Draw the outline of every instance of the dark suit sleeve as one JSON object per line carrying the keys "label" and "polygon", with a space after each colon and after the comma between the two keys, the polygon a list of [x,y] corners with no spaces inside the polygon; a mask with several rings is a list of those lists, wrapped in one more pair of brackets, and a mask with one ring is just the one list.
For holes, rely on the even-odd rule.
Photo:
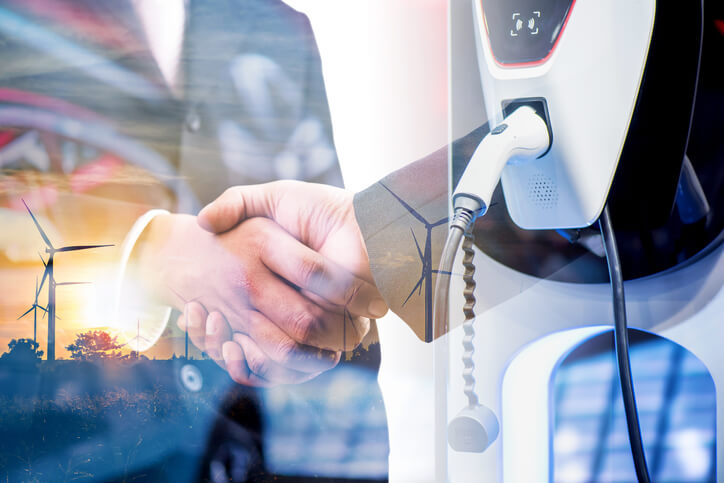
{"label": "dark suit sleeve", "polygon": [[[375,281],[391,309],[406,322],[420,339],[431,341],[433,294],[441,252],[447,235],[448,199],[448,184],[450,180],[456,183],[478,144],[488,130],[487,125],[483,125],[457,141],[393,173],[356,195],[354,201],[355,213],[365,241]],[[452,170],[448,169],[448,159],[452,160]]]}

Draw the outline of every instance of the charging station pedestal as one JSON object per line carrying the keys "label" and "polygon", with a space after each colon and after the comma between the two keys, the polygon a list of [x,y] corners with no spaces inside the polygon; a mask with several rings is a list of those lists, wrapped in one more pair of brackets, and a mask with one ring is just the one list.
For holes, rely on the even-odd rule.
{"label": "charging station pedestal", "polygon": [[[435,405],[435,481],[468,482],[547,482],[553,480],[552,453],[551,381],[555,369],[568,353],[585,340],[611,329],[613,321],[610,285],[606,282],[579,283],[529,275],[508,266],[475,247],[476,311],[473,361],[476,393],[480,404],[488,408],[499,426],[499,435],[482,451],[458,451],[449,443],[450,425],[469,403],[464,394],[463,363],[463,280],[453,276],[450,288],[449,333],[434,342]],[[710,372],[717,389],[717,420],[724,416],[724,354],[718,347],[719,324],[724,313],[724,245],[720,244],[699,257],[695,257],[686,265],[625,282],[629,327],[648,331],[677,343],[698,357]],[[453,141],[484,123],[491,111],[484,103],[495,96],[483,96],[474,22],[476,5],[469,0],[449,0],[450,134]],[[724,445],[717,445],[717,469],[724,463]],[[462,251],[455,261],[454,274],[462,272]],[[724,440],[724,425],[717,424],[717,441]],[[449,173],[454,171],[452,158]],[[550,208],[539,204],[537,208]]]}

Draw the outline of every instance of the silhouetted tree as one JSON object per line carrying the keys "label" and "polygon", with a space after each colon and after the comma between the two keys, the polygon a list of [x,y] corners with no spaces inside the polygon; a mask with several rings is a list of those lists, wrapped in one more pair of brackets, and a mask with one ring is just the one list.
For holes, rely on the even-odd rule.
{"label": "silhouetted tree", "polygon": [[20,338],[22,339],[12,339],[8,345],[9,351],[3,354],[0,358],[2,361],[14,364],[23,365],[31,365],[36,364],[41,361],[44,352],[42,350],[38,350],[40,344],[30,339]]}
{"label": "silhouetted tree", "polygon": [[132,350],[127,354],[121,357],[120,358],[120,359],[125,360],[148,360],[148,357],[144,355],[137,351]]}
{"label": "silhouetted tree", "polygon": [[111,337],[108,332],[97,330],[92,330],[76,335],[75,343],[66,346],[66,349],[71,352],[71,359],[78,360],[89,360],[116,359],[121,358],[121,351],[122,345],[118,343],[117,337]]}

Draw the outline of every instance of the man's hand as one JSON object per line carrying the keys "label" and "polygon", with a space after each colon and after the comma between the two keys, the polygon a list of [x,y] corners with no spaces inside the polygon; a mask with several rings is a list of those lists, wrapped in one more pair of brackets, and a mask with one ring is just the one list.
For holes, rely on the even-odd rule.
{"label": "man's hand", "polygon": [[185,308],[179,323],[198,347],[219,362],[223,361],[236,382],[254,385],[303,382],[336,365],[340,350],[350,350],[359,344],[369,328],[367,317],[378,315],[368,311],[369,299],[379,295],[374,285],[351,274],[341,266],[304,245],[271,220],[257,217],[217,236],[200,229],[194,217],[184,215],[163,215],[155,218],[141,241],[140,264],[144,282],[160,298],[173,306]]}
{"label": "man's hand", "polygon": [[[290,257],[270,268],[277,270],[288,280],[300,288],[304,295],[324,306],[344,307],[350,314],[361,314],[373,318],[383,317],[389,309],[374,285],[364,241],[354,214],[352,193],[331,186],[292,181],[278,181],[267,184],[229,188],[216,200],[203,209],[197,219],[200,226],[213,233],[223,234],[258,217],[270,218],[297,240],[318,254],[316,261],[300,263],[301,259]],[[250,353],[243,348],[245,339],[236,335],[223,346],[224,358],[230,373],[244,374],[244,359],[249,360]],[[285,253],[284,243],[277,242],[269,249]],[[334,263],[325,267],[321,260],[328,260]],[[340,271],[329,269],[336,266]]]}
{"label": "man's hand", "polygon": [[[293,181],[278,181],[266,184],[234,187],[230,188],[200,212],[197,220],[200,226],[212,233],[221,234],[233,228],[243,221],[255,217],[265,217],[273,220],[296,239],[325,258],[336,263],[350,274],[374,286],[374,281],[370,270],[369,261],[363,238],[354,214],[352,193],[342,189],[325,185]],[[304,268],[309,278],[315,281],[312,291],[334,304],[343,305],[349,301],[335,286],[334,274],[325,272],[321,266]],[[359,301],[367,301],[367,307],[356,306],[354,309],[373,318],[381,318],[387,311],[387,304],[376,289],[359,297]],[[346,287],[349,295],[355,291]],[[364,287],[355,286],[357,290]]]}

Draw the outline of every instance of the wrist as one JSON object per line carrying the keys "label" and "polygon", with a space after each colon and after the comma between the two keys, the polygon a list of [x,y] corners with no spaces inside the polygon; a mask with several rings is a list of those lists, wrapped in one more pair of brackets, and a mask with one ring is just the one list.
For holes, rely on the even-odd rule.
{"label": "wrist", "polygon": [[159,302],[179,308],[178,297],[174,297],[169,288],[169,280],[173,278],[172,272],[175,265],[183,263],[182,258],[188,255],[179,244],[188,239],[187,226],[197,226],[194,217],[189,215],[171,214],[165,213],[154,217],[138,239],[131,261],[137,273],[137,279],[143,290]]}

